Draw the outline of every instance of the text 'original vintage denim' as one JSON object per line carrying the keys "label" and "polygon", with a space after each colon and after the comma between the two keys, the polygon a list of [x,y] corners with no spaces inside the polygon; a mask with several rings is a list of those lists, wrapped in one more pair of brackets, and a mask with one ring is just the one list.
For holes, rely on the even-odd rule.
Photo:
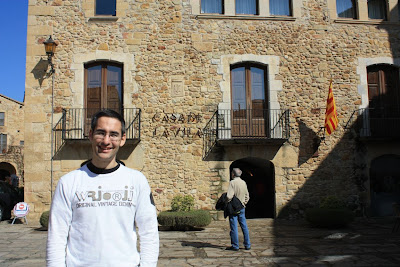
{"label": "text 'original vintage denim'", "polygon": [[244,242],[243,243],[246,249],[251,247],[248,228],[247,225],[245,215],[245,209],[243,208],[240,212],[239,214],[233,216],[229,216],[230,227],[230,231],[231,243],[232,247],[236,249],[239,249],[239,242],[238,227],[237,222],[239,221],[243,234],[244,238]]}

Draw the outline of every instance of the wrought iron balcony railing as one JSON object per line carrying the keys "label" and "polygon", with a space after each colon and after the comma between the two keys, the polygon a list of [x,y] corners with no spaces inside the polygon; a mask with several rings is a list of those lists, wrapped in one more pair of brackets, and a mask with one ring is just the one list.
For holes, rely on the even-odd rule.
{"label": "wrought iron balcony railing", "polygon": [[400,108],[384,107],[379,108],[364,108],[355,110],[344,128],[349,129],[354,129],[359,137],[364,138],[389,138],[400,137]]}
{"label": "wrought iron balcony railing", "polygon": [[211,150],[219,141],[228,140],[287,140],[289,137],[289,110],[273,109],[257,109],[235,110],[227,110],[219,109],[214,114],[203,130],[204,135],[203,150],[203,157],[205,157],[209,154]]}
{"label": "wrought iron balcony railing", "polygon": [[[70,108],[72,109],[63,109],[61,118],[59,120],[55,125],[53,129],[54,145],[54,156],[59,151],[66,141],[88,140],[91,121],[91,117],[100,109],[72,108]],[[127,141],[140,141],[140,126],[141,110],[134,108],[126,108],[121,111],[125,120],[126,136]]]}

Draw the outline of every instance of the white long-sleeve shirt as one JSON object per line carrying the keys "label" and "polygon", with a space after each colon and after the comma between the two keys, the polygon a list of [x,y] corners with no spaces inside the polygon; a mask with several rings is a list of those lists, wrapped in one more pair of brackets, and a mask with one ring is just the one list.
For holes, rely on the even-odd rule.
{"label": "white long-sleeve shirt", "polygon": [[[157,216],[149,185],[144,175],[139,172],[120,165],[118,169],[110,173],[104,174],[94,174],[86,165],[81,168],[67,174],[60,179],[53,197],[49,221],[47,248],[47,267],[54,267],[85,267],[89,266],[104,267],[131,267],[140,265],[140,267],[152,267],[157,265],[159,249],[159,240]],[[137,238],[136,227],[137,225],[140,242],[140,254],[137,249]]]}

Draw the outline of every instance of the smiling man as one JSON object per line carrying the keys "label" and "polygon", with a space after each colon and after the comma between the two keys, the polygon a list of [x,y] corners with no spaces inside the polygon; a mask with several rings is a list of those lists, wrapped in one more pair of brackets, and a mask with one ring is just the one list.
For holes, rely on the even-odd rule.
{"label": "smiling man", "polygon": [[[124,145],[126,140],[124,119],[117,112],[110,110],[102,110],[93,116],[89,136],[92,146],[92,160],[77,170],[71,172],[62,177],[57,186],[52,202],[49,223],[47,247],[47,267],[66,266],[70,267],[87,266],[105,267],[118,266],[124,267],[137,266],[144,267],[157,265],[159,246],[158,226],[156,210],[147,179],[142,173],[128,168],[120,164],[116,159],[118,149]],[[137,249],[137,237],[136,228],[137,226],[140,242],[140,253]]]}

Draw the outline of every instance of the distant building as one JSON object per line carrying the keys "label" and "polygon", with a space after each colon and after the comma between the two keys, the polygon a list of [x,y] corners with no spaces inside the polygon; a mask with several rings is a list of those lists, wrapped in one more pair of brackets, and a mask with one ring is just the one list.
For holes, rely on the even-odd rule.
{"label": "distant building", "polygon": [[23,161],[24,135],[24,103],[19,102],[10,98],[0,94],[0,180],[6,180],[10,181],[13,177],[17,176],[19,181],[19,185],[23,185],[24,168]]}
{"label": "distant building", "polygon": [[[170,210],[171,200],[176,194],[189,194],[195,197],[196,208],[211,210],[216,218],[215,203],[221,193],[227,190],[231,167],[240,167],[249,188],[251,197],[246,213],[251,218],[299,217],[303,215],[305,209],[317,205],[327,195],[336,195],[350,205],[360,214],[390,215],[392,202],[400,200],[400,185],[399,104],[400,30],[398,1],[302,0],[257,0],[252,1],[218,0],[180,0],[168,1],[98,0],[54,1],[30,0],[29,4],[26,73],[25,128],[25,199],[31,206],[31,218],[37,218],[50,207],[52,193],[59,178],[90,158],[90,146],[87,139],[91,114],[102,108],[111,108],[122,112],[127,122],[128,141],[118,157],[128,166],[140,170],[148,177],[158,210]],[[323,124],[329,84],[331,79],[339,117],[339,128],[324,139]],[[53,60],[55,73],[50,73],[43,43],[50,36],[59,43]]]}

